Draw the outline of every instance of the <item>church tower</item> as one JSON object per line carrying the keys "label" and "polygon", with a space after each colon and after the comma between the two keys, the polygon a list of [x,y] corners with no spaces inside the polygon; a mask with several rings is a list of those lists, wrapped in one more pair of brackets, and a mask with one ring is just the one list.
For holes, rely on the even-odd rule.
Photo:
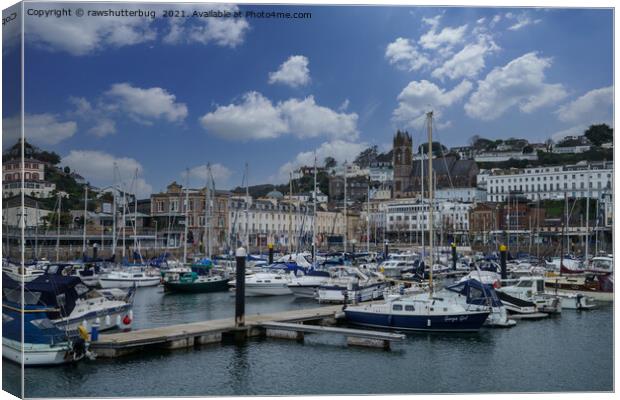
{"label": "church tower", "polygon": [[412,139],[408,132],[398,130],[393,140],[393,166],[394,178],[393,197],[398,198],[407,197],[407,192],[411,185],[412,161]]}

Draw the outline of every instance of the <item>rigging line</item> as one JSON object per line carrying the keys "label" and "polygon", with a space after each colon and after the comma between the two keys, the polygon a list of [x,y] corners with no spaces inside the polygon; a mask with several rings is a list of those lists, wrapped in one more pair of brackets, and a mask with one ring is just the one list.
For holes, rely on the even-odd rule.
{"label": "rigging line", "polygon": [[455,188],[454,187],[451,176],[450,171],[448,167],[445,155],[443,151],[443,147],[441,144],[441,138],[438,131],[437,126],[438,125],[435,125],[433,130],[433,134],[437,137],[437,142],[438,142],[443,161],[444,161],[444,165],[446,169],[446,173],[447,173],[450,186],[451,189]]}

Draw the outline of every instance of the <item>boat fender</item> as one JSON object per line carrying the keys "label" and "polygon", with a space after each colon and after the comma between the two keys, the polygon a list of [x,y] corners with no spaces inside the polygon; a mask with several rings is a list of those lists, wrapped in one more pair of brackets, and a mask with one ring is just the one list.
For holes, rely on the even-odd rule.
{"label": "boat fender", "polygon": [[80,337],[85,340],[87,340],[89,339],[89,335],[88,331],[86,327],[82,325],[79,325],[77,329]]}
{"label": "boat fender", "polygon": [[116,326],[120,327],[121,325],[121,319],[120,315],[117,315],[116,320]]}
{"label": "boat fender", "polygon": [[126,315],[123,319],[122,321],[124,325],[130,325],[132,321],[132,320],[129,315]]}
{"label": "boat fender", "polygon": [[501,282],[499,280],[495,280],[493,283],[493,287],[494,289],[498,289],[501,288]]}
{"label": "boat fender", "polygon": [[88,322],[85,320],[83,320],[81,326],[86,327],[84,328],[88,328]]}
{"label": "boat fender", "polygon": [[129,314],[128,312],[129,318],[133,320],[133,310],[129,310]]}
{"label": "boat fender", "polygon": [[111,320],[110,315],[106,315],[105,320],[105,326],[110,326],[111,322]]}

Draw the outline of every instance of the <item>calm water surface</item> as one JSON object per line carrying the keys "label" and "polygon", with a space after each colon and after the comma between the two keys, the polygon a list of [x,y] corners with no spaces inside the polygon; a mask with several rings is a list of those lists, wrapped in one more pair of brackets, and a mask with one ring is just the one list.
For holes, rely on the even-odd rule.
{"label": "calm water surface", "polygon": [[[588,312],[564,311],[561,316],[538,321],[521,321],[512,329],[484,329],[475,334],[408,334],[405,342],[394,345],[392,351],[347,347],[342,337],[334,335],[307,335],[304,344],[276,339],[253,339],[242,345],[226,344],[207,345],[199,349],[168,351],[163,350],[119,358],[80,362],[73,365],[25,369],[26,397],[250,395],[425,393],[583,391],[613,391],[613,307],[607,306]],[[135,329],[234,316],[234,298],[228,293],[194,294],[163,294],[161,287],[139,289],[134,307]],[[302,301],[291,296],[247,298],[246,313],[251,314],[318,306],[314,301]],[[18,394],[20,367],[3,359],[3,388]]]}

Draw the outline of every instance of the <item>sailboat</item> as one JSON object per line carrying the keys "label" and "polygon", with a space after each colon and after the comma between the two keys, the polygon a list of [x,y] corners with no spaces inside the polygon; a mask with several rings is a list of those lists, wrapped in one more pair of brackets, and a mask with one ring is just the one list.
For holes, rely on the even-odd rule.
{"label": "sailboat", "polygon": [[[429,293],[424,293],[391,297],[381,303],[353,306],[347,306],[344,311],[347,321],[354,324],[383,328],[405,330],[428,331],[464,332],[478,331],[486,321],[491,311],[489,306],[472,305],[471,301],[466,300],[471,296],[435,296],[433,292],[433,268],[429,268]],[[429,220],[429,256],[430,260],[429,265],[433,266],[433,190],[432,183],[433,179],[432,162],[432,121],[433,111],[427,113],[428,140]]]}

